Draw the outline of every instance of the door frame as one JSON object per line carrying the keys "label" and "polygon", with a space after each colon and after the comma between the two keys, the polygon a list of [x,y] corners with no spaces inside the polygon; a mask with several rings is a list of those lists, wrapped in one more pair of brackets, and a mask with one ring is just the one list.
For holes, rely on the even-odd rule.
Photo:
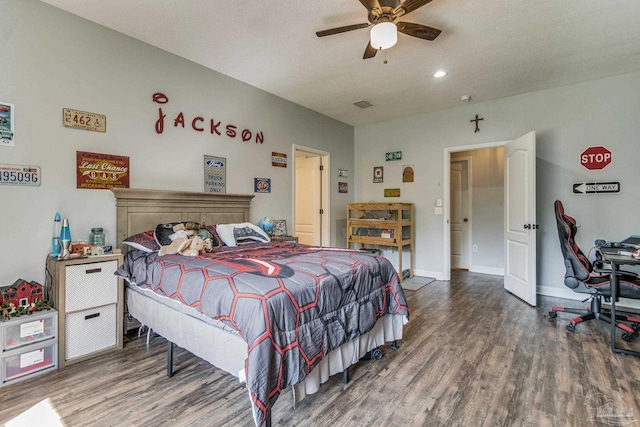
{"label": "door frame", "polygon": [[512,141],[509,140],[505,141],[501,141],[468,145],[451,147],[444,147],[443,164],[444,171],[443,176],[443,240],[443,280],[451,280],[451,252],[450,229],[450,166],[451,158],[450,153],[456,152],[481,150],[481,149],[502,147]]}
{"label": "door frame", "polygon": [[[467,173],[467,218],[468,218],[466,234],[467,239],[466,246],[464,249],[467,253],[466,256],[468,263],[468,269],[473,265],[472,241],[473,220],[472,203],[473,199],[472,184],[472,156],[465,156],[463,157],[452,158],[449,165],[450,167],[451,162],[462,162],[466,163]],[[449,213],[450,211],[450,193],[451,189],[450,186],[451,184],[449,180]],[[450,221],[448,221],[449,227],[450,225]],[[451,258],[451,251],[449,255]]]}
{"label": "door frame", "polygon": [[323,211],[321,218],[321,225],[320,237],[322,246],[330,246],[330,190],[330,153],[320,150],[296,144],[292,144],[292,206],[292,226],[290,234],[295,236],[296,215],[295,217],[296,197],[296,153],[299,151],[316,155],[321,158],[321,164],[323,167],[323,172],[321,175],[321,208]]}

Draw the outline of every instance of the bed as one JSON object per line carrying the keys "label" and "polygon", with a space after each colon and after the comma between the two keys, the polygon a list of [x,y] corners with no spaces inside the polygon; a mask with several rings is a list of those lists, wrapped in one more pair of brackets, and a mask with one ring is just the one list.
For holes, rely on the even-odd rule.
{"label": "bed", "polygon": [[[291,387],[295,403],[314,392],[332,375],[343,372],[370,351],[386,343],[402,339],[402,327],[408,320],[408,308],[395,271],[387,259],[363,251],[298,245],[291,242],[271,242],[242,245],[236,248],[222,248],[215,253],[192,257],[173,255],[159,256],[154,252],[135,250],[123,243],[118,246],[126,253],[124,266],[119,272],[125,279],[126,306],[129,314],[171,342],[246,382],[256,426],[271,425],[270,409],[284,389]],[[117,200],[117,242],[153,229],[159,224],[180,221],[193,221],[209,224],[235,224],[249,221],[252,195],[240,195],[132,189],[111,189]]]}

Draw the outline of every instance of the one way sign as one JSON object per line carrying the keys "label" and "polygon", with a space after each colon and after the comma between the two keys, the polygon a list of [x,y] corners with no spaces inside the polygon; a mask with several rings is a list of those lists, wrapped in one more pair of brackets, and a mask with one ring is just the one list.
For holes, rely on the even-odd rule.
{"label": "one way sign", "polygon": [[591,183],[574,183],[572,186],[573,194],[583,195],[588,194],[613,193],[620,193],[620,182],[593,182]]}

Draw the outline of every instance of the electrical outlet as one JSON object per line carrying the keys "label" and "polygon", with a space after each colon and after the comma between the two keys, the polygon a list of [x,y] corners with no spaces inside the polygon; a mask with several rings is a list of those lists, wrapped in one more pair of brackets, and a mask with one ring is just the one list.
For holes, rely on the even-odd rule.
{"label": "electrical outlet", "polygon": [[435,207],[434,210],[434,214],[437,215],[443,215],[443,208],[441,207]]}
{"label": "electrical outlet", "polygon": [[478,247],[477,245],[473,245],[472,247],[472,251],[474,252],[478,252]]}

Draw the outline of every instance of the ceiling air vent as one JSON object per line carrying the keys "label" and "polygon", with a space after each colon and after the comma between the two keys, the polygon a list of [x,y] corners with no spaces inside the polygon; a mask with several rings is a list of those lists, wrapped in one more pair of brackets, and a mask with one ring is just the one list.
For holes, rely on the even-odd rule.
{"label": "ceiling air vent", "polygon": [[364,100],[360,100],[360,101],[355,102],[352,104],[362,109],[367,108],[373,106],[373,104],[368,101]]}

